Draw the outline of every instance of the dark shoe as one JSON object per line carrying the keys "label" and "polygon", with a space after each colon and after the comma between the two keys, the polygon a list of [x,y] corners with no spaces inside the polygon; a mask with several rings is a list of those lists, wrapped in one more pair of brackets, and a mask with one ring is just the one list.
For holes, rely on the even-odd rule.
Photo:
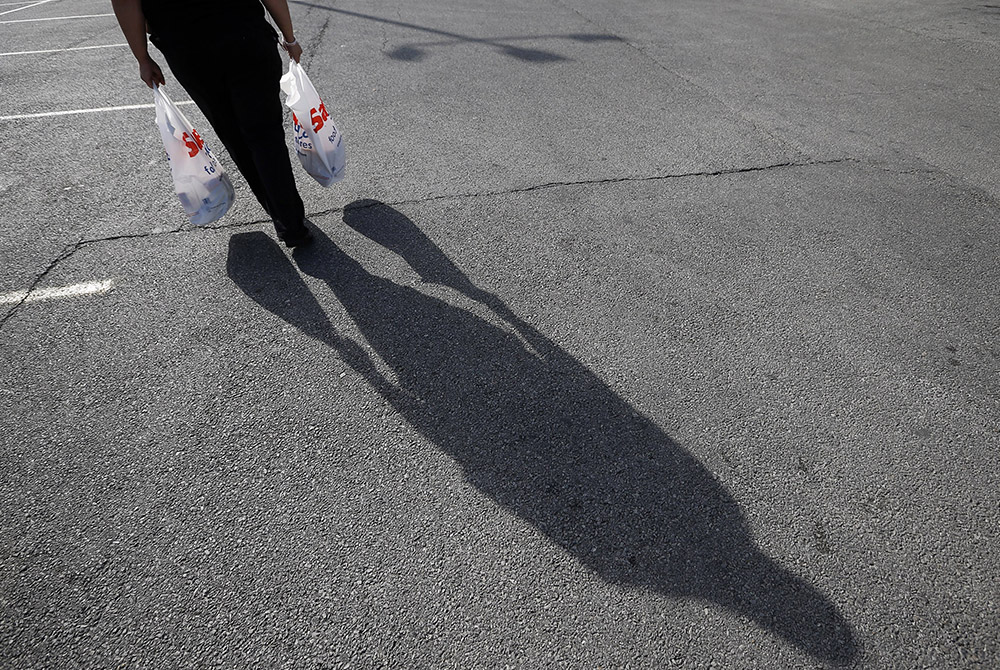
{"label": "dark shoe", "polygon": [[307,246],[314,241],[313,233],[307,228],[303,227],[302,231],[296,235],[284,237],[283,241],[286,247],[291,248]]}

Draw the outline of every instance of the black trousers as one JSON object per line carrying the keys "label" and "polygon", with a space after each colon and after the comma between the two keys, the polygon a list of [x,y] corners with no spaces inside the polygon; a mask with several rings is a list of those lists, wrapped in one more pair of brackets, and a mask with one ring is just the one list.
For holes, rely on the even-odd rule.
{"label": "black trousers", "polygon": [[153,39],[164,55],[174,75],[209,121],[258,200],[272,219],[279,239],[294,238],[304,233],[304,205],[297,190],[285,141],[284,112],[280,97],[279,79],[282,75],[282,60],[278,53],[274,33],[266,23],[260,29],[234,30],[232,34],[219,37],[208,49],[183,43],[173,43],[168,39]]}

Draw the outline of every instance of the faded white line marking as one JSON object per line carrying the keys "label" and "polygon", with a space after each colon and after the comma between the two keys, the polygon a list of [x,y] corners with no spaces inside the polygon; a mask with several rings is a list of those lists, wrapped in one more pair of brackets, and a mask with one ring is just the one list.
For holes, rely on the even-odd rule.
{"label": "faded white line marking", "polygon": [[99,295],[107,293],[115,286],[113,280],[87,282],[63,287],[40,289],[36,289],[30,292],[23,290],[0,295],[0,304],[8,304],[36,302],[87,295]]}
{"label": "faded white line marking", "polygon": [[51,17],[39,18],[10,20],[0,21],[0,25],[5,24],[9,24],[31,22],[65,20],[104,17],[112,17],[116,15],[112,13],[105,14],[79,15],[73,16]]}
{"label": "faded white line marking", "polygon": [[0,16],[2,16],[46,4],[47,4],[56,0],[40,0],[26,6],[19,7],[15,9],[8,10],[0,12]]}
{"label": "faded white line marking", "polygon": [[0,53],[0,57],[5,56],[15,56],[73,51],[77,51],[121,47],[128,47],[127,43],[116,44],[78,47],[52,49],[14,52],[8,52]]}
{"label": "faded white line marking", "polygon": [[[4,116],[0,116],[0,121],[60,116],[125,110],[142,109],[150,109],[155,108],[155,104],[146,104],[130,105],[110,107],[58,111]],[[187,100],[174,103],[178,105],[185,105],[194,104],[192,100]]]}

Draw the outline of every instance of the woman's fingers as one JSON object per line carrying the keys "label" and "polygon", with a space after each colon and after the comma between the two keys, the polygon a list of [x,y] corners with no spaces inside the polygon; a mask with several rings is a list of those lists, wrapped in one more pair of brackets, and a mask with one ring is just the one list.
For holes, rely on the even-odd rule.
{"label": "woman's fingers", "polygon": [[283,45],[285,49],[288,53],[291,59],[293,59],[297,63],[299,62],[302,53],[302,49],[300,45],[296,44],[290,45]]}
{"label": "woman's fingers", "polygon": [[140,62],[140,77],[145,84],[150,88],[155,84],[163,85],[165,81],[161,70],[157,63],[151,59]]}

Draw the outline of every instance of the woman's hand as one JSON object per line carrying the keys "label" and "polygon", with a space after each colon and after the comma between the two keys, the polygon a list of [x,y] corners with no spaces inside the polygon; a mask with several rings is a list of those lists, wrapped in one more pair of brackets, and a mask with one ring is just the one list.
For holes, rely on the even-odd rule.
{"label": "woman's hand", "polygon": [[140,77],[144,83],[151,88],[156,84],[164,85],[164,77],[157,63],[150,58],[147,45],[146,21],[142,9],[140,0],[112,0],[113,9],[123,33],[134,56],[139,64]]}
{"label": "woman's hand", "polygon": [[294,37],[294,32],[290,12],[288,6],[287,0],[260,0],[273,20],[282,38],[281,45],[288,53],[291,59],[298,63],[302,52],[301,48],[297,43]]}
{"label": "woman's hand", "polygon": [[157,63],[152,58],[148,57],[139,61],[140,77],[149,88],[153,88],[154,83],[160,85],[164,85],[165,81],[161,70]]}
{"label": "woman's hand", "polygon": [[289,55],[296,63],[300,63],[300,58],[303,50],[297,42],[289,43],[282,40],[281,45]]}

